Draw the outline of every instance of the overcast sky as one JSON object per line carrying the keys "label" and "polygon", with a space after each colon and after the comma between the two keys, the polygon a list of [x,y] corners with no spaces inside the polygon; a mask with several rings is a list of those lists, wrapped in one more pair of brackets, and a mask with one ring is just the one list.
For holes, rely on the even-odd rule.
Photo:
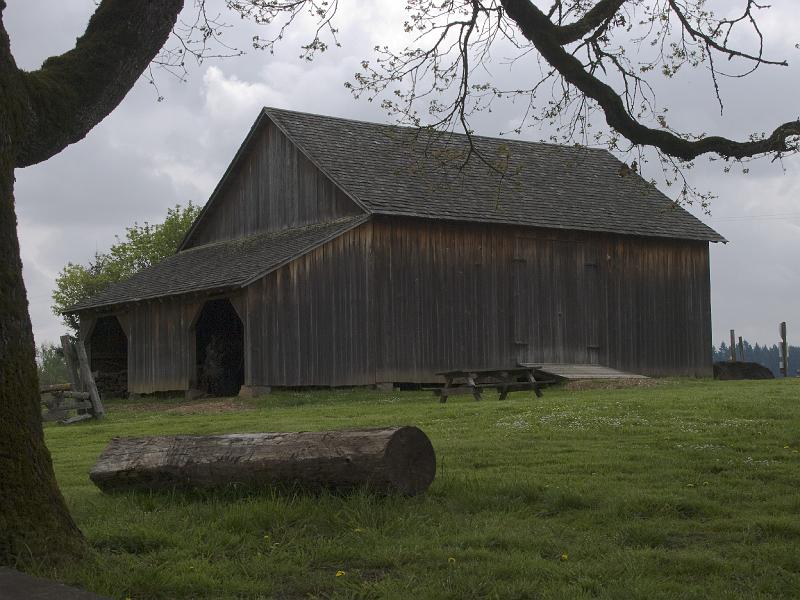
{"label": "overcast sky", "polygon": [[[211,61],[191,67],[187,83],[163,74],[157,77],[163,101],[158,103],[152,86],[142,79],[118,108],[83,140],[43,164],[16,171],[16,200],[24,270],[36,342],[55,341],[65,330],[50,308],[55,276],[68,261],[85,263],[96,250],[103,251],[133,222],[158,222],[175,203],[204,203],[263,105],[375,121],[388,120],[377,104],[354,100],[344,86],[374,46],[400,40],[405,3],[394,0],[372,2],[345,0],[339,25],[342,48],[333,48],[311,63],[298,59],[298,45],[308,39],[306,22],[293,29],[275,54],[253,51],[239,58]],[[781,164],[764,161],[749,165],[750,173],[723,173],[720,165],[701,160],[690,176],[698,188],[715,192],[711,218],[694,208],[689,209],[731,242],[711,245],[713,341],[726,340],[730,327],[753,342],[776,342],[778,321],[788,321],[791,343],[800,344],[800,159],[790,158]],[[760,70],[753,78],[722,81],[726,112],[720,117],[708,76],[702,69],[659,85],[659,99],[670,106],[670,124],[740,137],[800,117],[800,52],[794,46],[800,39],[800,17],[795,0],[775,0],[761,22],[769,56],[788,59],[791,67]],[[94,0],[9,0],[4,18],[18,66],[33,71],[46,57],[70,49],[95,7]],[[520,114],[512,104],[476,118],[474,125],[480,134],[495,135],[515,124]],[[227,32],[230,44],[246,49],[258,28],[229,15],[233,27]],[[540,139],[541,131],[525,131],[523,138]]]}

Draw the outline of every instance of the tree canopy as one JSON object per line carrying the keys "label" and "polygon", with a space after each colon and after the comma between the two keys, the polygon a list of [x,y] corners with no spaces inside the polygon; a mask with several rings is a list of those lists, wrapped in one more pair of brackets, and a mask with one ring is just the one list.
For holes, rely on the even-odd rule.
{"label": "tree canopy", "polygon": [[146,222],[126,228],[124,239],[117,238],[117,243],[113,244],[107,252],[97,252],[87,265],[68,263],[61,271],[56,279],[56,287],[53,292],[53,300],[52,311],[58,316],[62,316],[65,325],[77,333],[79,324],[75,315],[63,313],[71,306],[98,293],[113,283],[117,282],[175,253],[187,230],[201,210],[191,202],[183,208],[179,205],[168,209],[163,223],[153,224]]}

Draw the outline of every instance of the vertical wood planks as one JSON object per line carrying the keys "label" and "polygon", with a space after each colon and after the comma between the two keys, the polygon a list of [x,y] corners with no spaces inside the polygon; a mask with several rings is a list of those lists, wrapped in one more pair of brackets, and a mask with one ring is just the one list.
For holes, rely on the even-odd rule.
{"label": "vertical wood planks", "polygon": [[[438,380],[434,373],[457,368],[497,368],[518,362],[598,362],[618,369],[650,375],[711,375],[708,243],[664,239],[625,237],[599,233],[544,230],[497,225],[376,217],[248,286],[233,301],[245,325],[245,385],[303,386],[360,385],[387,381],[424,383]],[[194,374],[194,333],[191,325],[205,299],[175,297],[133,305],[125,323],[129,334],[129,387],[132,392],[187,389]],[[92,317],[88,314],[81,334],[91,329]]]}
{"label": "vertical wood planks", "polygon": [[314,223],[330,221],[345,216],[360,214],[364,212],[342,192],[305,157],[273,123],[267,123],[249,144],[232,175],[215,196],[212,204],[197,226],[187,244],[187,248],[262,232],[292,228]]}

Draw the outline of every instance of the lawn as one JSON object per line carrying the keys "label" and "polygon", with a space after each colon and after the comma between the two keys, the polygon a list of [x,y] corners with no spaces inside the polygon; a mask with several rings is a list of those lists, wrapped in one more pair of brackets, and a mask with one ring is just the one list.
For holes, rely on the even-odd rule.
{"label": "lawn", "polygon": [[[92,549],[85,561],[53,571],[34,566],[31,570],[116,598],[500,598],[797,598],[800,586],[800,379],[760,382],[663,381],[646,388],[587,390],[548,389],[540,401],[518,392],[502,403],[491,393],[480,403],[460,396],[440,405],[429,393],[352,390],[281,392],[255,400],[184,402],[180,400],[109,401],[105,421],[65,427],[47,426],[46,433],[61,488]],[[265,490],[104,495],[93,486],[86,473],[111,437],[157,434],[311,430],[396,424],[416,424],[430,436],[437,454],[437,478],[425,496],[411,498],[374,496],[362,490],[342,495]]]}

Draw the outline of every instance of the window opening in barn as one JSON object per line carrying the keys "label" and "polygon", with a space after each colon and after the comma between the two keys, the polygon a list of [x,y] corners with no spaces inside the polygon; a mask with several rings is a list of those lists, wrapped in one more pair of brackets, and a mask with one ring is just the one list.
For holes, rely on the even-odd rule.
{"label": "window opening in barn", "polygon": [[127,370],[128,342],[127,337],[116,316],[106,316],[98,319],[89,337],[90,369],[93,373],[98,391],[103,398],[124,398],[127,394]]}
{"label": "window opening in barn", "polygon": [[243,324],[232,305],[228,299],[219,299],[206,302],[196,323],[195,332],[196,337],[197,379],[201,389],[214,396],[228,396],[237,395],[244,381],[244,357]]}

